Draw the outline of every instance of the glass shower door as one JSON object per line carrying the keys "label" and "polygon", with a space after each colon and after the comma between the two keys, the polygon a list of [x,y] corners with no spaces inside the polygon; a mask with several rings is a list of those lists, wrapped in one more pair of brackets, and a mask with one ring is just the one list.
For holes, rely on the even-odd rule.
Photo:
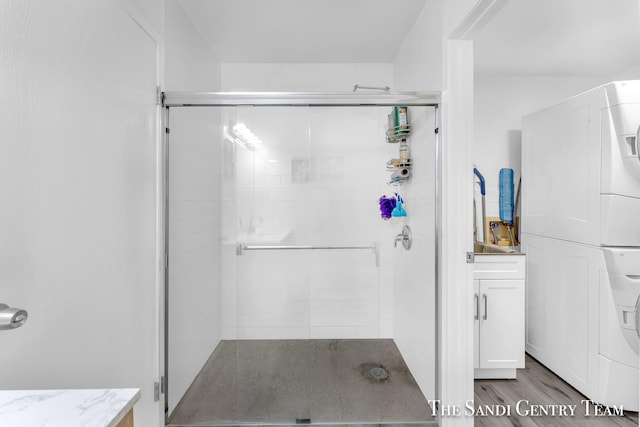
{"label": "glass shower door", "polygon": [[[168,348],[169,426],[211,426],[257,424],[396,424],[433,422],[425,398],[434,398],[435,379],[434,176],[434,109],[413,107],[414,138],[411,147],[414,164],[412,181],[402,187],[390,187],[386,162],[398,155],[398,145],[385,143],[385,128],[390,107],[253,107],[172,108],[171,112],[169,221]],[[378,207],[379,196],[397,192],[407,200],[408,218],[382,221]],[[394,237],[408,223],[414,231],[414,246],[410,252],[393,245]]]}

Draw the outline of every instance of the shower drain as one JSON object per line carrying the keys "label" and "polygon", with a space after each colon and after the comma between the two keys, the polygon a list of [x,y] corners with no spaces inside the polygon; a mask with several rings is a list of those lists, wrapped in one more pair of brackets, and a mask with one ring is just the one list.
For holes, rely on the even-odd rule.
{"label": "shower drain", "polygon": [[388,378],[388,373],[386,369],[382,367],[374,367],[369,370],[369,374],[375,379],[376,379],[380,381],[385,379]]}
{"label": "shower drain", "polygon": [[361,375],[370,381],[374,383],[378,383],[382,381],[386,381],[389,380],[389,372],[384,366],[379,363],[372,362],[368,362],[360,365],[359,369]]}

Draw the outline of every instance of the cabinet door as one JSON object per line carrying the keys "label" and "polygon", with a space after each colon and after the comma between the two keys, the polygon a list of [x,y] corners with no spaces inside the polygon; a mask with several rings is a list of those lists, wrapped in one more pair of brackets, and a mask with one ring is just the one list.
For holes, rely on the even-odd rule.
{"label": "cabinet door", "polygon": [[479,341],[480,351],[479,360],[480,368],[490,369],[511,368],[524,368],[524,280],[480,280],[480,302]]}

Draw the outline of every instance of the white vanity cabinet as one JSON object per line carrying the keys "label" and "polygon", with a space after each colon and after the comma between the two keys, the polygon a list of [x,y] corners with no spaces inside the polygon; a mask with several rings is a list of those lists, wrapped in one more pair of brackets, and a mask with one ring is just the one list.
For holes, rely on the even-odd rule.
{"label": "white vanity cabinet", "polygon": [[474,371],[476,379],[502,378],[516,378],[516,369],[524,367],[525,339],[525,255],[519,254],[476,254],[474,262],[474,294],[473,299],[475,332],[474,337]]}

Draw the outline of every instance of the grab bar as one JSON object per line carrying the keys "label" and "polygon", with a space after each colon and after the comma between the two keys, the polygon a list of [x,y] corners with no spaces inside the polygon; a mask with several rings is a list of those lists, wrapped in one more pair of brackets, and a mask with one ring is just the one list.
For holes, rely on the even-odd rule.
{"label": "grab bar", "polygon": [[379,254],[377,241],[367,246],[319,246],[311,245],[307,246],[293,245],[248,245],[241,243],[237,243],[236,248],[236,255],[242,255],[245,251],[258,250],[360,250],[365,249],[372,250],[376,257],[376,266],[379,266]]}

